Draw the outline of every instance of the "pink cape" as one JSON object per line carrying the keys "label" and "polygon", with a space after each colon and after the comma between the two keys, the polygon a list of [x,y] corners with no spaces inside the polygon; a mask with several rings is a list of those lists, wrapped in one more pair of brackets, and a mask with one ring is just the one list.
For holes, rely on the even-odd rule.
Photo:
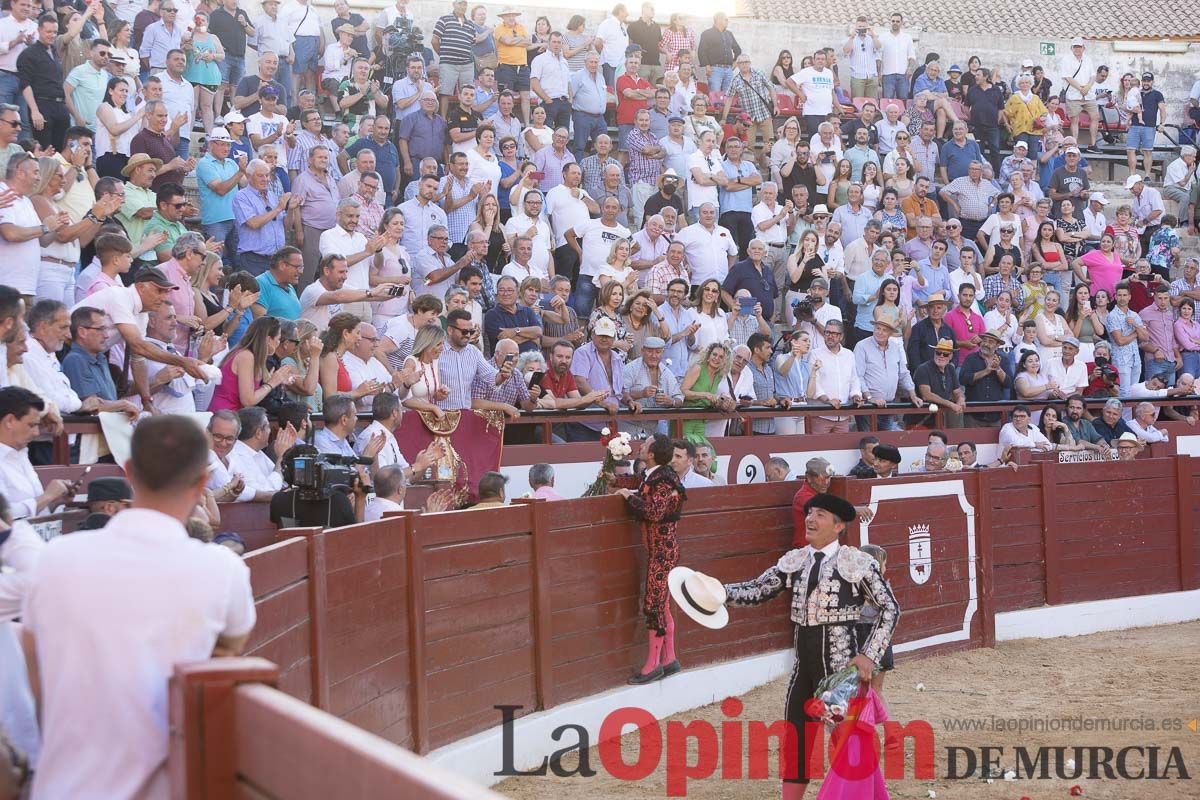
{"label": "pink cape", "polygon": [[817,800],[889,800],[889,795],[885,785],[879,756],[876,749],[876,726],[887,720],[887,712],[883,703],[873,690],[868,688],[864,697],[851,701],[853,709],[858,703],[863,705],[856,721],[835,729],[836,743],[832,736],[829,746],[832,757],[832,763],[821,785]]}

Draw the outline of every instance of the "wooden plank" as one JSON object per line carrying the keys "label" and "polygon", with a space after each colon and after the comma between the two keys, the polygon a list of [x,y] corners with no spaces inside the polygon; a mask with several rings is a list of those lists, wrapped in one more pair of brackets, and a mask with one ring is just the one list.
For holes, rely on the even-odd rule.
{"label": "wooden plank", "polygon": [[329,571],[326,548],[327,536],[323,529],[290,529],[283,534],[289,538],[301,538],[307,541],[308,570],[311,577],[308,583],[308,611],[310,619],[311,665],[312,697],[316,706],[324,710],[329,709],[328,648],[329,633],[327,580]]}
{"label": "wooden plank", "polygon": [[1174,457],[1176,498],[1179,573],[1180,587],[1185,590],[1195,588],[1200,584],[1200,577],[1197,573],[1197,541],[1196,516],[1189,490],[1193,484],[1193,459],[1188,456],[1178,455]]}
{"label": "wooden plank", "polygon": [[413,723],[413,737],[415,751],[422,754],[430,750],[429,729],[428,689],[426,676],[425,635],[424,624],[425,608],[424,585],[424,553],[416,527],[417,513],[407,511],[402,517],[405,531],[406,551],[409,557],[408,588],[408,624],[407,639],[410,658],[411,696],[410,706]]}
{"label": "wooden plank", "polygon": [[246,555],[243,560],[250,571],[251,588],[255,599],[261,598],[303,580],[308,574],[307,544],[302,540],[295,540],[278,543]]}
{"label": "wooden plank", "polygon": [[326,590],[330,607],[339,606],[365,595],[395,589],[403,590],[407,582],[407,553],[399,553],[386,555],[378,559],[343,568],[329,570]]}
{"label": "wooden plank", "polygon": [[995,647],[995,620],[996,606],[994,593],[995,585],[995,558],[992,521],[993,517],[990,482],[992,470],[976,470],[977,495],[975,529],[977,544],[976,550],[979,567],[977,577],[977,595],[979,599],[979,617],[981,621],[981,647]]}
{"label": "wooden plank", "polygon": [[378,561],[386,556],[404,552],[402,518],[390,516],[378,521],[347,526],[330,531],[327,535],[326,549],[328,562],[331,570],[337,571],[365,563]]}
{"label": "wooden plank", "polygon": [[514,650],[500,653],[449,669],[434,672],[429,676],[430,700],[435,707],[452,697],[525,676],[533,675],[534,655],[532,650]]}
{"label": "wooden plank", "polygon": [[531,533],[519,535],[510,535],[482,538],[476,533],[474,541],[425,546],[423,551],[426,579],[430,580],[496,569],[497,567],[528,564],[532,556]]}
{"label": "wooden plank", "polygon": [[1056,477],[1058,465],[1054,462],[1042,462],[1039,466],[1041,471],[1042,491],[1041,503],[1042,529],[1045,556],[1046,602],[1050,605],[1057,605],[1063,603],[1061,568],[1061,555],[1058,538],[1055,533],[1057,497]]}
{"label": "wooden plank", "polygon": [[499,594],[491,598],[427,611],[425,616],[426,642],[430,644],[483,630],[488,630],[515,623],[527,623],[531,618],[534,599],[532,592],[522,592]]}
{"label": "wooden plank", "polygon": [[422,515],[420,543],[425,548],[472,542],[482,539],[492,539],[521,534],[529,534],[532,528],[528,510],[521,506],[504,506],[506,507],[457,511]]}
{"label": "wooden plank", "polygon": [[556,702],[555,684],[552,669],[552,597],[549,559],[551,548],[551,539],[547,519],[548,501],[529,501],[533,533],[532,583],[534,587],[533,603],[534,657],[535,690],[537,709],[552,708]]}
{"label": "wooden plank", "polygon": [[303,800],[349,796],[346,776],[353,776],[353,795],[360,797],[418,797],[430,800],[482,800],[496,796],[355,727],[332,716],[298,702],[277,691],[258,686],[239,687],[236,694],[236,736],[230,736],[228,746],[244,779],[269,796]]}
{"label": "wooden plank", "polygon": [[390,692],[399,691],[407,714],[407,688],[410,677],[409,673],[408,652],[404,650],[360,672],[345,678],[332,685],[330,689],[330,712],[343,718],[353,710]]}

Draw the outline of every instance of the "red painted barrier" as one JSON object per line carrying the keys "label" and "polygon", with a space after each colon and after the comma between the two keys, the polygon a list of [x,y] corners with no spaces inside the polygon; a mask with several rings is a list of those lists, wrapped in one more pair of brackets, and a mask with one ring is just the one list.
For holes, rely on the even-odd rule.
{"label": "red painted barrier", "polygon": [[[639,606],[642,549],[639,529],[616,496],[562,502],[520,501],[507,508],[425,515],[412,512],[332,531],[287,531],[288,540],[248,555],[260,619],[247,652],[280,663],[279,688],[395,743],[422,753],[499,724],[497,704],[520,705],[525,714],[622,685],[642,654],[644,635]],[[895,641],[928,652],[989,646],[995,641],[995,613],[1022,608],[1198,588],[1196,509],[1200,472],[1194,459],[1177,455],[1126,462],[1067,464],[1041,460],[1018,468],[912,475],[880,480],[835,479],[831,490],[877,511],[870,525],[852,524],[845,540],[881,544],[889,553],[888,574],[904,613]],[[760,483],[691,491],[680,528],[681,563],[729,581],[755,577],[791,546],[791,500],[798,483]],[[764,613],[732,612],[730,626],[717,632],[680,622],[680,653],[689,668],[787,648],[791,639],[784,598]]]}

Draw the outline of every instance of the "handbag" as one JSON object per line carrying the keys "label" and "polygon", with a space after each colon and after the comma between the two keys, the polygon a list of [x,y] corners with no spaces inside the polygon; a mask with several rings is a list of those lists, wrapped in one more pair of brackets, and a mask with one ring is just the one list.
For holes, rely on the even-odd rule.
{"label": "handbag", "polygon": [[[1060,91],[1058,96],[1060,103],[1066,103],[1066,94],[1070,84],[1064,81],[1064,86]],[[1082,67],[1082,63],[1081,63],[1071,77],[1071,81],[1075,79]]]}

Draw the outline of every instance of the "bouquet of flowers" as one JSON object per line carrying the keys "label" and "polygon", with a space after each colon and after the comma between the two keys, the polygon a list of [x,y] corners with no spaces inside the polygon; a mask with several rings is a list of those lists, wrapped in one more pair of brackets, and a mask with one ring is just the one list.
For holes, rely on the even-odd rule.
{"label": "bouquet of flowers", "polygon": [[839,724],[846,720],[853,700],[858,697],[861,685],[857,668],[851,665],[826,677],[818,686],[814,696],[805,702],[804,709],[809,716],[822,720],[828,724]]}
{"label": "bouquet of flowers", "polygon": [[614,435],[606,426],[601,432],[601,444],[605,449],[605,454],[601,469],[595,480],[588,487],[582,496],[586,497],[607,495],[610,481],[615,475],[615,468],[618,461],[622,461],[629,457],[633,451],[631,434],[625,433],[618,433]]}

